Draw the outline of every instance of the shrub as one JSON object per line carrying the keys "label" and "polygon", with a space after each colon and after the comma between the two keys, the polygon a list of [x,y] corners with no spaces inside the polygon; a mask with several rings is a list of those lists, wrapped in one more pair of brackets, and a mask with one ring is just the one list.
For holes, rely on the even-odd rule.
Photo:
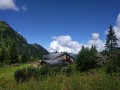
{"label": "shrub", "polygon": [[14,73],[14,77],[17,83],[25,82],[31,80],[29,79],[34,78],[36,80],[42,80],[49,76],[55,76],[62,73],[66,75],[67,76],[73,75],[71,74],[76,71],[75,70],[74,66],[69,66],[65,68],[64,68],[60,66],[56,66],[54,67],[46,66],[46,65],[39,68],[27,67],[28,68],[19,69]]}
{"label": "shrub", "polygon": [[56,76],[56,75],[61,73],[62,67],[60,66],[54,66],[56,67],[51,67],[51,69],[49,75],[52,76]]}
{"label": "shrub", "polygon": [[37,74],[36,72],[36,68],[28,67],[27,68],[19,69],[15,71],[14,76],[15,79],[17,83],[25,82],[31,80],[29,79],[36,77],[34,76],[38,76],[35,74]]}
{"label": "shrub", "polygon": [[24,69],[19,69],[14,73],[14,77],[17,83],[24,82],[27,80],[27,73],[26,68],[22,68]]}
{"label": "shrub", "polygon": [[4,63],[0,63],[0,68],[4,67],[6,65]]}
{"label": "shrub", "polygon": [[67,75],[65,76],[70,76],[74,73],[76,72],[76,66],[74,65],[70,65],[67,67],[63,68],[62,72],[65,74]]}
{"label": "shrub", "polygon": [[110,52],[108,56],[109,57],[108,60],[109,60],[108,64],[106,68],[106,73],[109,74],[116,73],[120,73],[120,50],[116,50],[111,52]]}
{"label": "shrub", "polygon": [[16,70],[15,74],[14,72],[14,77],[17,83],[19,83],[23,82],[28,81],[32,78],[36,79],[36,80],[45,78],[46,77],[52,75],[56,75],[58,71],[59,73],[60,71],[61,70],[57,68],[59,67],[55,68],[56,67],[52,68],[51,66],[51,68],[48,66],[42,66],[41,68],[37,68],[29,67],[21,69]]}
{"label": "shrub", "polygon": [[114,63],[109,63],[107,66],[106,70],[106,74],[118,73],[117,72],[117,67],[118,69],[117,65],[112,64]]}
{"label": "shrub", "polygon": [[49,74],[50,70],[49,66],[46,65],[40,68],[40,74],[44,76],[47,76]]}
{"label": "shrub", "polygon": [[84,45],[79,53],[77,60],[77,69],[80,71],[86,71],[92,68],[98,67],[97,66],[97,58],[96,54],[97,52],[94,47],[90,48],[92,49],[84,48]]}
{"label": "shrub", "polygon": [[114,73],[120,73],[120,67],[116,64],[112,63],[114,62],[109,62],[106,68],[106,74],[110,74],[110,75]]}

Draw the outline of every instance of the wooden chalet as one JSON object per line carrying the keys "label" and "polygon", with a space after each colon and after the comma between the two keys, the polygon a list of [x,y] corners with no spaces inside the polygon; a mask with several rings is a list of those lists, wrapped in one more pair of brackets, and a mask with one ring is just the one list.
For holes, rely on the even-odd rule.
{"label": "wooden chalet", "polygon": [[43,56],[43,60],[39,63],[44,64],[46,64],[52,66],[58,66],[59,65],[66,66],[70,64],[74,64],[75,58],[73,58],[70,54],[63,52],[53,52],[55,53],[51,53],[47,55],[45,55]]}

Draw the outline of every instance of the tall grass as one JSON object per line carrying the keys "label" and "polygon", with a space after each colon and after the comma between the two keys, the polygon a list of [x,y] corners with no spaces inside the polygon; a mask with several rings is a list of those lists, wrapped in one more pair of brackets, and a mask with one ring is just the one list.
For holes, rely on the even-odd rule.
{"label": "tall grass", "polygon": [[39,80],[39,79],[43,80],[42,79],[52,76],[55,76],[61,74],[63,74],[67,76],[71,76],[74,72],[75,74],[75,70],[77,70],[73,68],[73,66],[64,67],[60,66],[55,66],[53,67],[45,65],[46,66],[43,66],[39,68],[30,67],[19,69],[16,71],[15,70],[14,77],[17,83],[20,83],[28,81],[31,79]]}
{"label": "tall grass", "polygon": [[0,78],[13,78],[14,72],[19,69],[23,69],[22,68],[30,66],[30,64],[25,64],[15,67],[6,67],[0,68]]}
{"label": "tall grass", "polygon": [[[20,84],[18,84],[14,81],[16,80],[8,81],[6,83],[5,78],[1,84],[0,82],[0,90],[120,90],[120,82],[118,78],[116,78],[116,75],[110,76],[105,74],[105,71],[101,70],[103,69],[100,69],[96,70],[92,70],[88,72],[84,72],[82,73],[76,72],[75,74],[73,73],[72,75],[68,76],[62,73],[56,74],[58,75],[50,76],[46,76],[48,77],[41,80],[36,80],[32,78],[28,81]],[[93,72],[94,72],[94,74],[90,73]]]}

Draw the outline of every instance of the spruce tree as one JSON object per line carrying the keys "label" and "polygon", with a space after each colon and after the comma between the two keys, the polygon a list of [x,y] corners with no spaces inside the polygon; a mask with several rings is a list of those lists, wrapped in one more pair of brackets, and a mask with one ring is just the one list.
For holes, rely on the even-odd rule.
{"label": "spruce tree", "polygon": [[96,48],[96,46],[92,45],[90,51],[94,53],[97,53],[98,52]]}
{"label": "spruce tree", "polygon": [[10,47],[9,46],[8,55],[8,59],[10,60],[10,64],[18,63],[19,61],[19,59],[18,54],[19,56],[18,49],[16,43],[12,43]]}
{"label": "spruce tree", "polygon": [[6,52],[5,48],[2,48],[0,51],[0,63],[1,63],[5,62],[6,58]]}
{"label": "spruce tree", "polygon": [[22,53],[21,58],[21,63],[26,63],[28,59],[27,55],[24,53]]}
{"label": "spruce tree", "polygon": [[111,51],[116,49],[117,47],[117,40],[119,39],[117,39],[114,31],[112,26],[110,25],[108,33],[106,40],[106,42],[105,46],[107,50]]}

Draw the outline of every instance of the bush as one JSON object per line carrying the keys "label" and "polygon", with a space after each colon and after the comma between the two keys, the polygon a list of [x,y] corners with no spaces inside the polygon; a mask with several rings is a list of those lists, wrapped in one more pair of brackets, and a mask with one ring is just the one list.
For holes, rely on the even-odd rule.
{"label": "bush", "polygon": [[117,72],[117,67],[118,69],[117,65],[112,64],[114,63],[109,63],[107,66],[106,70],[106,74],[118,73]]}
{"label": "bush", "polygon": [[0,68],[4,67],[6,65],[4,63],[0,63]]}
{"label": "bush", "polygon": [[16,70],[15,74],[14,72],[14,77],[17,83],[25,82],[30,80],[30,79],[35,77],[36,75],[37,77],[36,73],[37,75],[36,70],[37,69],[30,67],[25,68]]}
{"label": "bush", "polygon": [[120,73],[120,67],[116,64],[110,61],[109,62],[106,68],[106,74],[107,74]]}
{"label": "bush", "polygon": [[54,66],[56,67],[51,67],[51,69],[49,75],[52,76],[56,76],[56,75],[61,73],[62,69],[62,67],[60,66]]}
{"label": "bush", "polygon": [[82,71],[86,71],[92,68],[98,67],[97,66],[97,58],[96,54],[97,52],[93,46],[91,49],[90,49],[82,47],[81,51],[79,53],[77,60],[77,70]]}
{"label": "bush", "polygon": [[111,51],[108,56],[109,58],[108,59],[109,61],[106,69],[106,73],[109,74],[116,73],[120,73],[120,50],[114,50],[116,51]]}
{"label": "bush", "polygon": [[30,80],[32,78],[36,79],[36,80],[45,78],[45,77],[49,76],[53,76],[54,74],[54,76],[59,72],[61,71],[60,67],[56,67],[42,66],[41,68],[37,68],[29,67],[21,69],[16,70],[15,74],[14,72],[14,77],[17,83],[25,82]]}
{"label": "bush", "polygon": [[64,67],[62,71],[65,75],[66,73],[66,76],[70,76],[75,73],[76,73],[76,66],[75,65],[71,65],[69,66],[65,68]]}
{"label": "bush", "polygon": [[46,76],[49,75],[50,71],[50,67],[46,65],[46,66],[41,67],[40,70],[40,75]]}
{"label": "bush", "polygon": [[19,69],[14,73],[14,77],[17,83],[24,82],[27,80],[27,73],[26,68],[22,68],[24,69]]}
{"label": "bush", "polygon": [[32,78],[34,78],[36,80],[42,80],[49,76],[55,76],[62,73],[66,75],[66,76],[70,76],[74,71],[75,73],[75,68],[73,66],[69,66],[65,68],[64,68],[60,66],[51,67],[49,66],[43,66],[39,68],[28,67],[28,68],[19,69],[14,73],[14,77],[17,83],[20,83],[28,81]]}

